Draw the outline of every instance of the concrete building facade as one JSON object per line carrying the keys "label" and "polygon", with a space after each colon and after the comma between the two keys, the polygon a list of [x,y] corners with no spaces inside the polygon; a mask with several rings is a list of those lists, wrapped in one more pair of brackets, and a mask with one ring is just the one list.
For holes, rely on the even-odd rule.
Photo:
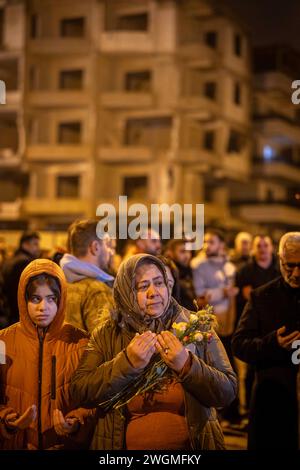
{"label": "concrete building facade", "polygon": [[[75,217],[95,216],[97,205],[105,201],[117,205],[119,195],[126,194],[130,202],[155,203],[205,203],[206,223],[219,225],[232,230],[248,227],[266,219],[256,220],[240,202],[246,183],[252,184],[252,156],[261,154],[266,141],[262,122],[252,125],[253,89],[251,62],[251,49],[247,32],[233,16],[221,10],[217,2],[198,0],[30,0],[0,2],[0,70],[8,86],[7,106],[0,106],[0,126],[5,136],[0,145],[0,161],[2,182],[0,220],[9,227],[10,219],[4,215],[8,209],[19,223],[43,230],[63,230]],[[255,95],[255,105],[258,110],[267,98],[263,89]],[[255,165],[262,184],[266,181]],[[6,171],[12,171],[15,176],[8,178]]]}

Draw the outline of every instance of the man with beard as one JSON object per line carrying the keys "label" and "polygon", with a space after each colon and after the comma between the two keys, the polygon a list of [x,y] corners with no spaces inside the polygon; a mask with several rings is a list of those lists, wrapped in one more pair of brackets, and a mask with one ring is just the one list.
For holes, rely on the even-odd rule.
{"label": "man with beard", "polygon": [[225,240],[223,234],[217,230],[210,230],[205,233],[204,239],[203,250],[191,262],[193,273],[194,286],[199,306],[204,305],[208,303],[214,307],[214,312],[217,317],[218,323],[218,332],[224,344],[228,343],[227,338],[232,334],[233,330],[235,316],[234,307],[234,299],[238,291],[236,287],[234,287],[235,269],[234,265],[228,260],[224,254],[224,250]]}
{"label": "man with beard", "polygon": [[98,239],[96,231],[98,222],[95,220],[80,220],[75,222],[69,227],[68,234],[68,247],[69,253],[65,254],[61,260],[60,263],[68,282],[68,297],[67,308],[65,317],[66,321],[81,329],[88,331],[89,333],[105,319],[113,304],[112,293],[112,286],[114,279],[107,271],[112,257],[110,239],[108,235],[103,239]]}
{"label": "man with beard", "polygon": [[[232,366],[235,370],[235,364],[231,347],[231,342],[235,319],[235,300],[238,290],[234,285],[235,281],[235,266],[227,258],[225,254],[225,239],[221,231],[211,229],[205,233],[204,239],[203,250],[197,257],[192,260],[191,265],[193,272],[194,286],[199,307],[210,303],[214,308],[214,313],[217,317],[218,325],[217,331],[224,346]],[[223,411],[222,416],[223,420],[230,423],[235,423],[240,422],[239,405],[237,397],[232,403],[229,408]]]}
{"label": "man with beard", "polygon": [[250,407],[248,449],[274,449],[297,450],[298,441],[297,404],[296,382],[298,366],[292,362],[293,348],[300,338],[300,232],[291,232],[286,234],[281,238],[279,246],[279,255],[281,276],[251,292],[250,299],[246,305],[233,338],[232,346],[234,354],[242,360],[255,366],[255,382]]}
{"label": "man with beard", "polygon": [[231,255],[230,261],[234,264],[237,270],[241,269],[248,261],[250,261],[251,256],[252,242],[252,235],[247,232],[239,232],[235,238],[234,243],[235,247]]}

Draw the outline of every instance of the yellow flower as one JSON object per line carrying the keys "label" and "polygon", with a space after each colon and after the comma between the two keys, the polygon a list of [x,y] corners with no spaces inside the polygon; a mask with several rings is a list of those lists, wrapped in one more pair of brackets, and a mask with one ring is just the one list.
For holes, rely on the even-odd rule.
{"label": "yellow flower", "polygon": [[186,322],[180,322],[178,323],[173,323],[172,327],[176,330],[180,332],[184,332],[186,330],[187,324]]}
{"label": "yellow flower", "polygon": [[197,315],[192,313],[192,315],[191,313],[189,319],[191,323],[196,323],[198,321],[198,317]]}

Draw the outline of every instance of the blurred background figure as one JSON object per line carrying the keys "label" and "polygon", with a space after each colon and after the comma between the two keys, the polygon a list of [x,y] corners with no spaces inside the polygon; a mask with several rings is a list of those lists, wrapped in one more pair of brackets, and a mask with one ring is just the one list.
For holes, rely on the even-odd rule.
{"label": "blurred background figure", "polygon": [[277,260],[273,252],[274,252],[273,243],[270,237],[265,235],[258,235],[254,237],[252,255],[249,261],[237,271],[236,278],[236,284],[239,288],[239,293],[237,299],[237,320],[239,319],[246,303],[250,298],[250,294],[252,290],[276,278],[280,273]]}
{"label": "blurred background figure", "polygon": [[163,263],[165,267],[167,273],[168,281],[168,286],[171,294],[174,299],[179,303],[180,303],[180,295],[179,274],[178,269],[174,262],[169,258],[165,256],[161,255],[158,255],[157,258],[160,259]]}
{"label": "blurred background figure", "polygon": [[150,254],[156,256],[160,254],[162,250],[162,246],[161,239],[159,233],[149,227],[145,233],[141,233],[141,237],[133,242],[128,244],[126,252],[124,256],[123,260],[127,260],[131,256],[137,254],[143,254],[141,253]]}
{"label": "blurred background figure", "polygon": [[[248,262],[240,267],[236,275],[236,284],[239,289],[237,299],[237,310],[236,325],[237,325],[245,306],[250,297],[252,290],[257,288],[271,281],[280,275],[278,263],[274,253],[273,243],[270,237],[265,235],[256,235],[253,241],[253,245],[252,256]],[[246,414],[249,409],[252,389],[254,380],[254,368],[250,364],[244,365],[238,362],[241,395],[246,395],[241,400],[244,404],[244,410]]]}
{"label": "blurred background figure", "polygon": [[122,260],[121,256],[117,253],[117,240],[113,238],[110,238],[108,242],[109,243],[110,251],[110,258],[108,262],[108,266],[107,271],[110,274],[115,277],[115,276],[122,261]]}
{"label": "blurred background figure", "polygon": [[50,259],[56,263],[58,265],[60,265],[60,261],[64,255],[67,251],[66,248],[65,248],[61,246],[56,246],[50,256]]}
{"label": "blurred background figure", "polygon": [[19,315],[17,297],[18,286],[20,277],[22,272],[29,263],[33,260],[40,257],[41,250],[40,243],[40,235],[36,232],[24,232],[20,239],[19,246],[12,258],[5,260],[3,267],[3,290],[4,300],[6,305],[7,325],[10,325],[19,321]]}
{"label": "blurred background figure", "polygon": [[[218,230],[210,229],[205,234],[203,248],[199,255],[192,259],[191,264],[193,271],[194,286],[199,307],[209,304],[214,307],[214,312],[217,317],[218,325],[217,331],[224,346],[232,366],[235,368],[235,364],[231,347],[231,339],[234,331],[235,317],[235,298],[239,290],[235,285],[235,265],[229,261],[225,255],[226,251],[226,242],[223,233]],[[235,399],[228,409],[223,411],[223,419],[232,422],[240,422],[239,405],[238,399]]]}
{"label": "blurred background figure", "polygon": [[96,232],[98,221],[92,219],[76,220],[69,228],[67,245],[70,252],[65,254],[60,261],[60,265],[63,270],[68,282],[68,290],[67,288],[68,300],[66,310],[66,321],[75,326],[91,333],[94,329],[101,322],[105,312],[110,310],[112,306],[112,285],[115,278],[107,272],[112,258],[111,243],[109,236],[103,239],[99,239]]}
{"label": "blurred background figure", "polygon": [[193,282],[193,276],[192,269],[190,265],[191,260],[192,256],[192,251],[187,249],[187,241],[184,240],[174,239],[168,242],[164,251],[164,255],[172,260],[175,264],[178,271],[179,295],[180,295],[179,302],[182,306],[190,310],[194,311],[195,309],[194,301],[196,298]]}
{"label": "blurred background figure", "polygon": [[237,270],[239,269],[250,260],[251,256],[252,244],[253,238],[251,234],[247,232],[239,232],[235,238],[234,247],[230,260],[235,265]]}

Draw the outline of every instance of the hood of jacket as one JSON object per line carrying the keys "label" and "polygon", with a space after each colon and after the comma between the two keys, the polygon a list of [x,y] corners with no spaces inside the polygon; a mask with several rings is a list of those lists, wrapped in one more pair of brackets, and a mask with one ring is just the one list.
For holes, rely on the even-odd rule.
{"label": "hood of jacket", "polygon": [[65,275],[68,282],[71,283],[79,281],[86,278],[90,278],[98,280],[110,285],[111,285],[115,278],[98,267],[90,263],[79,260],[78,258],[68,253],[62,257],[60,261],[60,265]]}
{"label": "hood of jacket", "polygon": [[25,294],[28,283],[31,278],[44,273],[48,274],[56,278],[60,285],[60,300],[56,314],[52,322],[47,329],[46,336],[48,339],[56,335],[63,325],[65,317],[66,298],[67,292],[67,283],[63,271],[57,264],[50,260],[46,259],[36,259],[29,264],[23,271],[20,278],[18,289],[18,302],[20,318],[20,323],[23,329],[25,329],[27,334],[36,337],[36,327],[30,318],[28,312]]}

